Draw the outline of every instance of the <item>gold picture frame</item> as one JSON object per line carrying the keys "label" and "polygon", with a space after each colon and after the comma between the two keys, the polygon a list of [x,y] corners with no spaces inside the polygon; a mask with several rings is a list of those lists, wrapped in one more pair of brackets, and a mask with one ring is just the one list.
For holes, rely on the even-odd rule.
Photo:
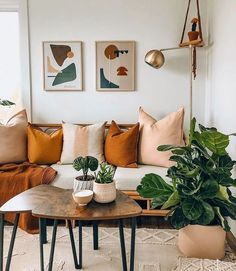
{"label": "gold picture frame", "polygon": [[136,45],[135,41],[95,41],[96,59],[96,90],[99,91],[111,92],[116,91],[135,91],[135,45]]}
{"label": "gold picture frame", "polygon": [[42,45],[43,47],[43,80],[44,90],[49,91],[83,91],[83,60],[82,53],[83,41],[44,41]]}

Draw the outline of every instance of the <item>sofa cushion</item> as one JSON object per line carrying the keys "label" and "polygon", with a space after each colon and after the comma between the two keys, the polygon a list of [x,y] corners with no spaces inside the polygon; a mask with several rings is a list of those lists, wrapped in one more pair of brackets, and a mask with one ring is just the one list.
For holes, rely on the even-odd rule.
{"label": "sofa cushion", "polygon": [[184,108],[180,108],[177,112],[173,112],[162,119],[158,121],[145,112],[141,107],[139,110],[140,135],[139,146],[139,158],[138,162],[141,164],[152,165],[156,166],[169,167],[173,165],[173,162],[169,161],[171,155],[171,151],[163,152],[157,151],[157,147],[160,145],[173,145],[182,146],[185,144],[183,139],[184,137],[183,127],[184,113]]}
{"label": "sofa cushion", "polygon": [[50,164],[57,163],[60,159],[62,148],[62,129],[61,129],[54,131],[50,134],[47,133],[38,128],[36,128],[32,125],[29,124],[28,129],[28,158],[30,163],[43,164]]}
{"label": "sofa cushion", "polygon": [[63,148],[61,156],[61,164],[72,164],[75,158],[79,156],[87,156],[87,155],[95,157],[101,162],[105,161],[104,156],[104,140],[105,128],[106,122],[104,123],[85,126],[76,125],[68,123],[62,123],[63,131]]}
{"label": "sofa cushion", "polygon": [[139,126],[138,122],[135,126],[123,132],[116,123],[117,122],[113,121],[112,122],[105,140],[105,157],[107,162],[115,166],[131,168],[137,168],[137,150],[139,131]]}
{"label": "sofa cushion", "polygon": [[28,124],[27,119],[27,115],[25,109],[12,117],[4,124],[0,123],[0,164],[11,163],[18,163],[23,162],[27,160],[27,126]]}
{"label": "sofa cushion", "polygon": [[136,191],[137,186],[140,184],[141,180],[144,175],[149,173],[153,173],[157,174],[166,179],[170,179],[166,177],[165,177],[168,169],[163,167],[150,166],[146,165],[139,165],[138,168],[127,168],[117,167],[114,177],[116,184],[117,189],[130,191],[132,190]]}

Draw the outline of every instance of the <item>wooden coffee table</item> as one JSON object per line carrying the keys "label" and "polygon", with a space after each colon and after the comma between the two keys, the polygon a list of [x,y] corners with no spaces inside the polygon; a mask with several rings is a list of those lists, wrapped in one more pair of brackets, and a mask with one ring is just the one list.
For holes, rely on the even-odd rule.
{"label": "wooden coffee table", "polygon": [[[9,269],[13,249],[16,232],[20,213],[27,212],[32,212],[33,215],[39,218],[40,234],[40,261],[41,271],[44,271],[44,259],[43,246],[46,242],[46,224],[45,222],[47,218],[54,220],[54,224],[49,263],[49,271],[52,270],[58,222],[60,220],[68,220],[69,235],[70,237],[73,256],[76,269],[82,269],[82,221],[93,221],[94,249],[98,249],[98,221],[109,220],[113,220],[115,219],[119,221],[119,229],[121,250],[123,270],[127,271],[127,265],[123,223],[123,219],[128,218],[132,218],[131,241],[130,266],[130,271],[134,270],[135,239],[136,225],[136,217],[141,215],[142,209],[136,202],[121,192],[117,191],[117,198],[113,203],[107,204],[99,204],[93,201],[85,207],[77,207],[72,197],[72,190],[66,190],[46,185],[42,185],[24,192],[9,201],[0,208],[0,258],[0,271],[3,271],[2,263],[3,261],[3,244],[4,214],[10,212],[17,213],[10,245],[7,262],[7,265]],[[76,253],[75,244],[71,222],[71,220],[76,220],[79,224],[79,260]]]}

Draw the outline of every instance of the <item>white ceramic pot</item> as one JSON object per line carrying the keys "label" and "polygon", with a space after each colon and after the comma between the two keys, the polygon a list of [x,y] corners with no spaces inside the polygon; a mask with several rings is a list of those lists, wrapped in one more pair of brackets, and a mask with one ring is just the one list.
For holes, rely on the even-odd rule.
{"label": "white ceramic pot", "polygon": [[93,186],[94,178],[93,176],[87,176],[89,177],[87,181],[84,181],[82,177],[83,176],[79,176],[74,179],[74,183],[73,187],[74,193],[84,190],[91,190],[91,191],[93,190]]}
{"label": "white ceramic pot", "polygon": [[223,258],[225,254],[225,243],[226,233],[221,226],[211,226],[193,225],[189,225],[179,230],[178,246],[180,250],[184,255],[188,257],[197,258],[214,259],[214,260]]}
{"label": "white ceramic pot", "polygon": [[102,184],[94,182],[93,187],[94,196],[94,200],[99,203],[109,203],[115,200],[116,198],[116,191],[115,182],[113,181],[112,183],[104,184]]}

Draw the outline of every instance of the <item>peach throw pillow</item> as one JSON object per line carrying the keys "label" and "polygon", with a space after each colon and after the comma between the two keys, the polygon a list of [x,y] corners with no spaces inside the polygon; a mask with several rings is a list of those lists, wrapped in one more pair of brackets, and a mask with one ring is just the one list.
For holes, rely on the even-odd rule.
{"label": "peach throw pillow", "polygon": [[30,163],[43,164],[52,164],[57,163],[60,159],[62,149],[62,145],[63,135],[62,129],[60,129],[50,134],[48,134],[40,129],[33,127],[33,125],[29,125],[28,128],[28,158]]}
{"label": "peach throw pillow", "polygon": [[171,152],[160,152],[156,150],[159,145],[171,144],[169,145],[184,145],[184,133],[183,129],[184,113],[184,108],[180,108],[177,112],[173,112],[162,119],[158,121],[152,117],[148,114],[140,107],[139,112],[140,133],[139,148],[139,164],[145,164],[165,167],[169,167],[173,165],[173,162],[169,161],[170,155],[171,157]]}
{"label": "peach throw pillow", "polygon": [[113,165],[121,167],[133,168],[137,168],[137,149],[139,133],[139,125],[138,123],[127,131],[122,131],[116,123],[115,121],[112,121],[110,128],[109,128],[105,143],[105,157],[107,162]]}
{"label": "peach throw pillow", "polygon": [[8,120],[6,124],[0,124],[0,164],[13,163],[18,163],[23,162],[27,160],[27,126],[28,124],[26,112],[25,110],[19,112],[13,116]]}

